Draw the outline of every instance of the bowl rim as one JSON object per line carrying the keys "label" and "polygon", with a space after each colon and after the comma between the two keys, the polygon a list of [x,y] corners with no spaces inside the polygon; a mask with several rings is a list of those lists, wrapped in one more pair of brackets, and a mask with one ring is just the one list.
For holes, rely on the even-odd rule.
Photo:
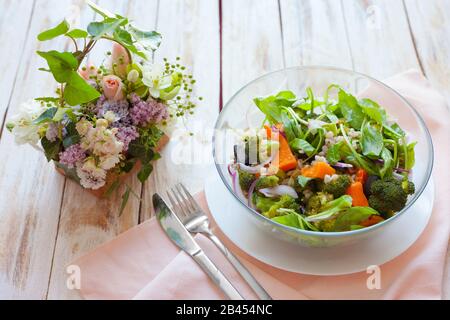
{"label": "bowl rim", "polygon": [[[383,82],[365,74],[355,71],[343,68],[331,66],[311,65],[297,66],[287,67],[266,73],[248,82],[232,95],[227,101],[220,112],[216,120],[214,127],[214,133],[212,139],[212,153],[216,169],[222,181],[228,190],[246,210],[250,212],[258,219],[290,232],[294,232],[302,235],[329,238],[337,238],[368,233],[396,220],[400,216],[410,208],[412,204],[416,202],[423,192],[428,184],[430,180],[434,164],[434,148],[432,138],[428,128],[425,122],[413,105],[408,101],[398,92]],[[426,170],[426,174],[423,185],[414,194],[410,201],[406,204],[404,208],[391,217],[381,222],[371,226],[360,229],[347,231],[325,232],[312,231],[299,229],[281,224],[266,217],[247,205],[242,199],[238,197],[227,182],[216,160],[215,137],[219,123],[223,119],[225,109],[241,92],[254,83],[264,78],[269,77],[274,74],[292,70],[306,70],[309,69],[317,70],[324,69],[328,71],[335,71],[347,73],[364,77],[386,88],[400,98],[411,110],[417,117],[420,125],[424,129],[427,142],[430,148],[430,152],[428,156],[428,164]]]}

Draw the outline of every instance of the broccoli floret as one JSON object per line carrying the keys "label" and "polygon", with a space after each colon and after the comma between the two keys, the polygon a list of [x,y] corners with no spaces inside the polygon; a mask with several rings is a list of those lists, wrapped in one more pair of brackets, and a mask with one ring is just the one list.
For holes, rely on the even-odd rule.
{"label": "broccoli floret", "polygon": [[314,224],[320,231],[327,232],[331,232],[335,231],[335,223],[336,219],[330,219],[326,220],[322,220],[314,223]]}
{"label": "broccoli floret", "polygon": [[347,189],[350,185],[351,184],[351,180],[350,176],[346,175],[339,175],[337,178],[329,182],[324,184],[323,191],[327,193],[332,194],[335,199],[345,194]]}
{"label": "broccoli floret", "polygon": [[255,196],[254,201],[257,209],[265,216],[269,218],[272,218],[276,216],[281,215],[276,211],[281,208],[290,209],[300,213],[300,205],[296,202],[294,198],[288,195],[284,195],[279,198],[267,198],[259,196]]}
{"label": "broccoli floret", "polygon": [[256,190],[262,189],[265,188],[269,188],[274,187],[278,185],[279,179],[277,176],[273,175],[269,176],[264,176],[259,179],[255,186]]}
{"label": "broccoli floret", "polygon": [[249,173],[242,170],[238,169],[239,179],[239,184],[240,186],[242,191],[247,192],[248,192],[251,185],[256,179],[257,178],[256,175],[252,174]]}
{"label": "broccoli floret", "polygon": [[306,214],[309,215],[313,215],[319,212],[319,211],[323,205],[332,200],[333,200],[333,196],[330,194],[322,192],[317,193],[317,194],[310,197],[307,203],[306,210]]}
{"label": "broccoli floret", "polygon": [[389,178],[382,180],[378,180],[372,183],[371,190],[371,194],[369,198],[369,205],[374,209],[381,213],[385,218],[392,216],[395,212],[399,211],[405,207],[408,195],[415,192],[414,184],[409,181],[401,181],[394,178]]}

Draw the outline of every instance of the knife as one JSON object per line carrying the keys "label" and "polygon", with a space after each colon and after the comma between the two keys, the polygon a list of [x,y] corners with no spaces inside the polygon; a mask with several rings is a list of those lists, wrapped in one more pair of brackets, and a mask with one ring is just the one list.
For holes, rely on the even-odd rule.
{"label": "knife", "polygon": [[233,286],[206,255],[185,227],[171,210],[164,200],[156,193],[153,196],[153,204],[156,216],[161,226],[170,239],[180,248],[193,258],[197,263],[211,279],[223,292],[227,297],[233,300],[243,300],[243,298]]}

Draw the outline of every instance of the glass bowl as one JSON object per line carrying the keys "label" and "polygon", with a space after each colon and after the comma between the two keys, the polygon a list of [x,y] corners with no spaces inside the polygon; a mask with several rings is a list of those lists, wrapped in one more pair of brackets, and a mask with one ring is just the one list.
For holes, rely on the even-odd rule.
{"label": "glass bowl", "polygon": [[[414,108],[397,92],[383,83],[368,76],[352,71],[332,67],[308,66],[287,68],[264,75],[252,81],[239,90],[227,103],[221,112],[216,123],[213,140],[213,152],[215,164],[222,181],[235,198],[242,206],[242,214],[249,216],[256,226],[271,235],[284,240],[304,246],[313,247],[326,247],[349,244],[367,237],[380,236],[387,226],[395,228],[395,222],[397,218],[407,212],[413,203],[419,199],[430,178],[433,164],[433,150],[432,141],[428,130],[423,120]],[[322,96],[330,84],[338,84],[347,91],[360,98],[369,98],[377,102],[385,108],[390,118],[398,122],[401,127],[406,131],[411,141],[418,141],[415,150],[416,160],[412,175],[412,180],[416,187],[416,193],[409,197],[405,208],[389,219],[372,226],[357,230],[341,232],[319,232],[302,230],[280,224],[267,218],[248,206],[246,197],[233,193],[231,177],[228,172],[228,164],[233,160],[233,146],[240,138],[243,130],[251,128],[260,128],[264,117],[263,113],[252,103],[254,98],[270,95],[282,90],[291,90],[299,96],[304,96],[307,87],[311,87],[316,96]],[[399,230],[400,233],[408,230]]]}

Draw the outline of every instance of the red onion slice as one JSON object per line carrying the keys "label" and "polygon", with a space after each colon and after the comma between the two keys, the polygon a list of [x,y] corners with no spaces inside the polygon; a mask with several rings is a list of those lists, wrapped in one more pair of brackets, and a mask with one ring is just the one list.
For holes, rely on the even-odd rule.
{"label": "red onion slice", "polygon": [[333,167],[342,168],[353,168],[353,165],[351,164],[340,162],[336,162],[333,166]]}
{"label": "red onion slice", "polygon": [[286,185],[279,185],[275,187],[260,189],[259,191],[267,197],[273,197],[285,195],[288,195],[296,199],[298,198],[298,195],[294,188],[290,186]]}
{"label": "red onion slice", "polygon": [[253,195],[255,188],[256,185],[259,180],[259,178],[254,181],[253,182],[250,186],[248,193],[247,203],[249,207],[254,209],[253,200],[252,202]]}

